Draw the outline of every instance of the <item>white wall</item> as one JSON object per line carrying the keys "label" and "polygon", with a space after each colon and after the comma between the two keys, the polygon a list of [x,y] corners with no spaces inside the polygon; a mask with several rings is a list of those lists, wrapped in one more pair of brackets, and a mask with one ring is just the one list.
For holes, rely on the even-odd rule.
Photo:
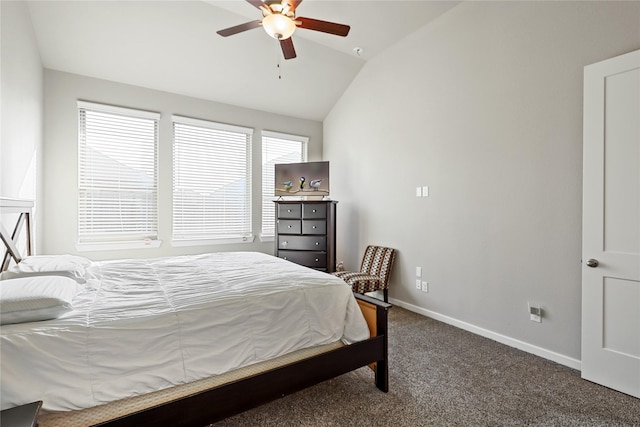
{"label": "white wall", "polygon": [[[331,161],[332,195],[338,201],[338,257],[349,268],[356,268],[366,244],[383,244],[399,249],[389,296],[420,311],[434,314],[479,330],[555,354],[567,364],[579,365],[581,313],[582,74],[585,65],[640,48],[640,2],[471,2],[462,4],[369,62],[324,121],[324,158]],[[541,324],[529,321],[527,301],[542,303],[545,315]],[[415,289],[415,266],[424,267],[423,279],[429,282],[428,294]],[[415,186],[429,185],[430,197],[416,198]]]}
{"label": "white wall", "polygon": [[0,1],[1,29],[0,97],[1,101],[0,126],[0,197],[39,199],[41,184],[41,180],[36,171],[41,162],[43,117],[43,71],[29,12],[25,2]]}
{"label": "white wall", "polygon": [[[254,128],[253,149],[253,229],[256,236],[260,231],[261,194],[261,141],[260,130],[270,130],[309,137],[308,160],[320,160],[322,149],[322,124],[318,122],[247,109],[164,92],[51,70],[45,70],[45,109],[44,193],[43,246],[41,252],[49,254],[76,253],[77,227],[77,168],[78,122],[77,101],[82,100],[144,110],[161,112],[158,159],[159,167],[158,183],[159,187],[159,239],[163,241],[161,248],[124,251],[82,252],[81,255],[94,259],[107,259],[129,257],[147,257],[231,250],[251,250],[273,253],[273,242],[246,244],[186,247],[171,247],[171,233],[172,141],[171,114],[173,114]],[[221,84],[212,80],[211,84]]]}

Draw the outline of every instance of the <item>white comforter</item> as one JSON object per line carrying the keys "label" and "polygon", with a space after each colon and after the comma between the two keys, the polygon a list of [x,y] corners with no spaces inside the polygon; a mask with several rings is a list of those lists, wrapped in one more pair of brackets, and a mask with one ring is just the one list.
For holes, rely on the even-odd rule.
{"label": "white comforter", "polygon": [[80,409],[189,382],[275,357],[295,350],[342,340],[346,343],[367,339],[369,332],[349,287],[340,279],[262,253],[216,253],[203,255],[141,260],[123,260],[94,263],[90,270],[96,278],[88,281],[74,301],[74,310],[55,320],[3,326],[1,330],[1,404],[4,408],[39,400],[44,400],[44,409],[57,411]]}

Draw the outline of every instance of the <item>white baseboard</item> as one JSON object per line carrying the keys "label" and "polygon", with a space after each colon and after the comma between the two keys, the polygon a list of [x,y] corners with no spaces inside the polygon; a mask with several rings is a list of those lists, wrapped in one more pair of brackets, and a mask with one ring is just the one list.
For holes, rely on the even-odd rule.
{"label": "white baseboard", "polygon": [[581,361],[531,344],[494,332],[454,318],[395,299],[390,299],[390,303],[414,312],[451,325],[470,332],[535,355],[577,370],[581,370]]}

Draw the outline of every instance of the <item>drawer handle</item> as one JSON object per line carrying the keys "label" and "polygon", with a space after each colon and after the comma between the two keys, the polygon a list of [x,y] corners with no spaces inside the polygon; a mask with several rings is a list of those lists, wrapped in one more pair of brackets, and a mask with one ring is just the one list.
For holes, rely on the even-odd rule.
{"label": "drawer handle", "polygon": [[286,246],[288,242],[289,241],[283,241],[282,244],[284,246]]}
{"label": "drawer handle", "polygon": [[316,257],[315,262],[319,262],[319,259],[317,258]]}
{"label": "drawer handle", "polygon": [[314,225],[314,226],[311,227],[314,229],[316,229],[318,227]]}
{"label": "drawer handle", "polygon": [[290,209],[288,209],[287,212],[289,212],[289,213],[293,211]]}
{"label": "drawer handle", "polygon": [[318,246],[319,244],[319,242],[315,242],[315,245]]}
{"label": "drawer handle", "polygon": [[288,225],[289,230],[291,228],[293,227],[290,225]]}
{"label": "drawer handle", "polygon": [[284,260],[288,260],[287,259],[286,255],[285,257],[283,257]]}
{"label": "drawer handle", "polygon": [[318,211],[315,209],[313,209],[312,212],[315,213]]}

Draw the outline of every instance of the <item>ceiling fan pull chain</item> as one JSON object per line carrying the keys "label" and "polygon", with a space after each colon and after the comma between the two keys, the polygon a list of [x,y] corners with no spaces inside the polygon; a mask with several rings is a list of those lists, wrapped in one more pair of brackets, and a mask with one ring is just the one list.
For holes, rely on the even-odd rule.
{"label": "ceiling fan pull chain", "polygon": [[281,71],[282,71],[280,59],[281,58],[279,46],[278,49],[276,51],[277,65],[278,79],[281,80],[282,78],[282,76]]}

